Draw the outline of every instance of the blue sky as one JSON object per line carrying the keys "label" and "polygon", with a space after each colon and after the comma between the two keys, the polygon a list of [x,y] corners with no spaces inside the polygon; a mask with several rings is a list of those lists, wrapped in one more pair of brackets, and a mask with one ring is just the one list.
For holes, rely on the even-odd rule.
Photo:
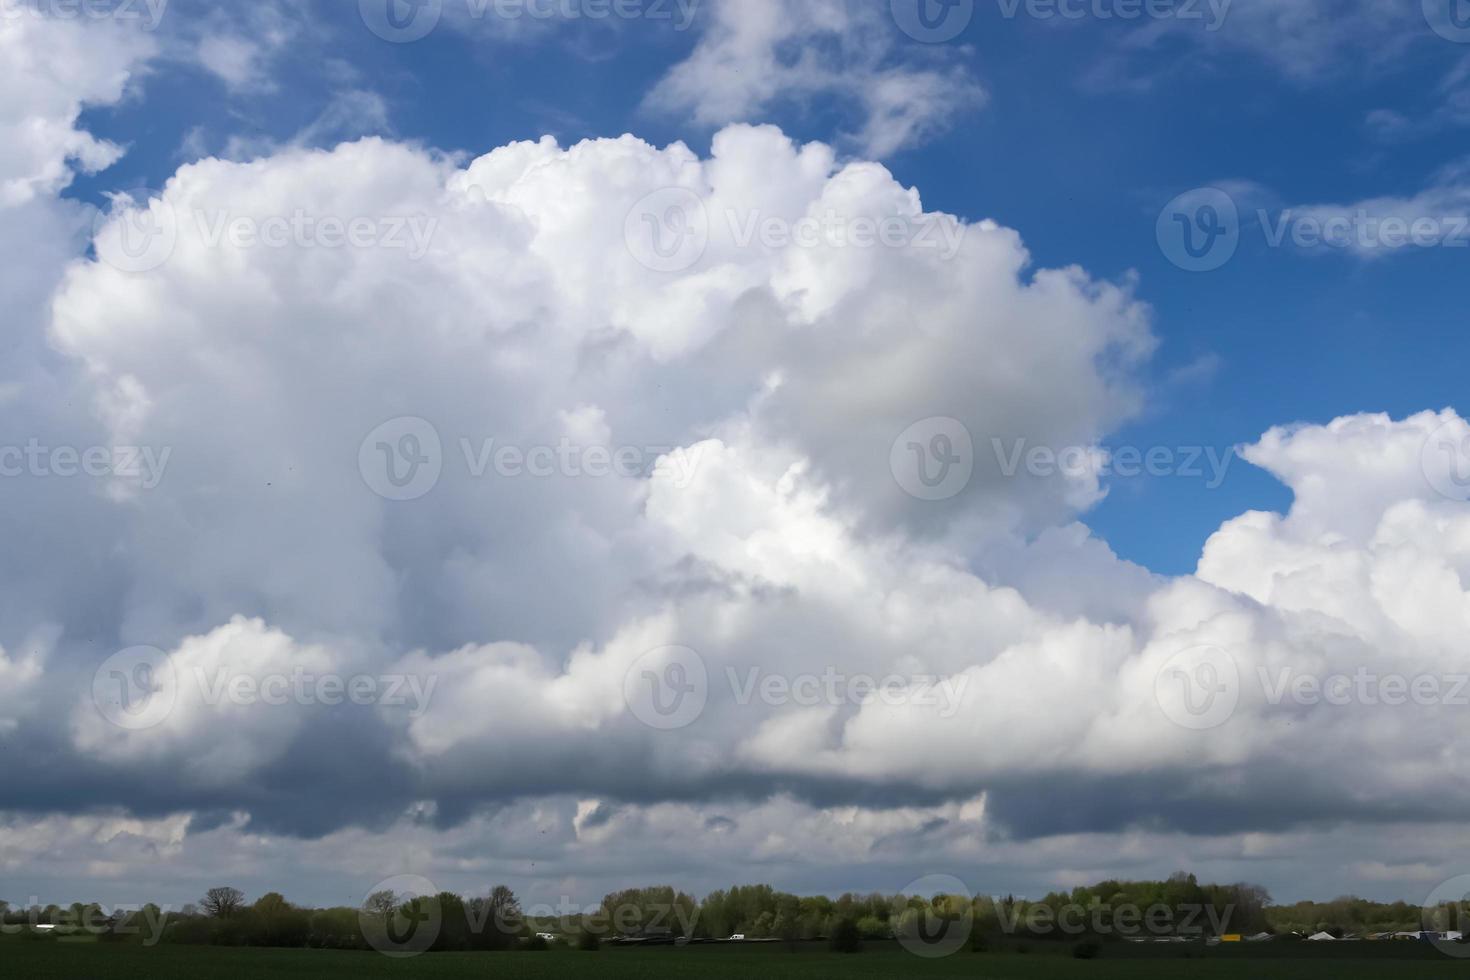
{"label": "blue sky", "polygon": [[[1230,448],[1251,442],[1274,424],[1326,421],[1351,411],[1409,412],[1457,405],[1468,339],[1459,325],[1465,249],[1411,249],[1383,260],[1268,246],[1256,210],[1414,194],[1441,168],[1466,158],[1463,128],[1446,123],[1417,136],[1383,136],[1368,121],[1376,110],[1450,102],[1443,82],[1468,63],[1470,47],[1440,38],[1418,14],[1378,25],[1400,51],[1378,61],[1372,23],[1327,30],[1336,10],[1317,11],[1299,21],[1300,38],[1257,39],[1256,6],[1237,0],[1214,32],[1209,11],[1146,48],[1134,43],[1149,21],[1100,20],[1083,4],[1076,19],[1007,16],[999,2],[980,2],[953,40],[935,46],[915,42],[894,28],[894,63],[926,63],[939,54],[985,86],[986,103],[943,112],[935,133],[883,158],[899,180],[921,190],[927,207],[1021,229],[1036,264],[1082,266],[1101,278],[1140,275],[1139,294],[1155,308],[1160,348],[1149,371],[1157,397],[1139,419],[1115,435],[1112,445]],[[690,30],[641,20],[561,23],[523,18],[528,34],[509,38],[491,15],[450,28],[448,18],[420,42],[393,45],[372,34],[348,3],[303,7],[314,43],[286,45],[270,54],[268,78],[234,88],[195,62],[157,66],[141,102],[88,113],[88,128],[131,145],[122,163],[71,191],[85,198],[124,179],[152,187],[200,152],[222,152],[231,138],[288,142],[350,89],[382,97],[381,119],[352,114],[314,139],[318,143],[378,132],[460,154],[551,133],[563,143],[633,132],[660,145],[678,140],[706,153],[714,127],[648,105],[648,93],[668,70],[691,54],[710,11],[696,7]],[[1122,556],[1169,575],[1193,571],[1204,539],[1224,520],[1247,509],[1282,510],[1291,498],[1276,480],[1237,460],[1218,489],[1203,478],[1147,475],[1117,480],[1086,522]],[[1220,184],[1255,186],[1242,205],[1246,239],[1228,266],[1206,274],[1184,272],[1167,261],[1154,234],[1158,213],[1177,193]],[[861,111],[844,98],[800,94],[774,100],[749,120],[775,123],[797,139],[837,141]],[[1293,43],[1311,43],[1316,33],[1319,64],[1291,64]],[[189,16],[188,0],[173,0],[174,17]]]}
{"label": "blue sky", "polygon": [[[1461,0],[1274,0],[1138,5],[1131,0],[721,0],[619,9],[691,14],[588,21],[566,0],[541,17],[475,16],[472,0],[173,1],[140,28],[132,0],[85,24],[45,0],[26,0],[43,16],[0,19],[0,81],[17,93],[0,113],[0,296],[8,311],[0,390],[0,689],[0,871],[0,893],[188,900],[221,881],[328,902],[406,872],[471,892],[504,880],[531,900],[591,899],[653,873],[700,892],[753,873],[791,890],[896,889],[934,872],[1016,894],[1189,867],[1215,880],[1259,880],[1280,899],[1343,894],[1418,898],[1466,851],[1463,704],[1328,703],[1273,694],[1278,675],[1428,677],[1453,688],[1470,628],[1470,425],[1464,420],[1465,266],[1470,250],[1470,41]],[[720,211],[793,223],[822,212],[953,233],[954,252],[739,241]],[[411,701],[264,703],[219,692],[296,673],[418,683]],[[783,681],[897,677],[908,699],[750,700],[726,682],[753,670]],[[366,222],[371,241],[340,248],[308,235],[260,247],[291,216]],[[1079,472],[1010,471],[997,453],[1015,442],[1088,460]],[[1156,474],[1109,475],[1104,455],[1163,456]],[[660,706],[693,690],[698,710],[673,725]],[[572,453],[544,474],[522,464],[554,446]],[[392,243],[407,218],[424,223],[416,252]],[[614,449],[633,455],[627,471],[592,472]],[[421,38],[386,40],[389,10]],[[109,465],[76,478],[82,449]],[[914,27],[921,4],[941,38]]]}

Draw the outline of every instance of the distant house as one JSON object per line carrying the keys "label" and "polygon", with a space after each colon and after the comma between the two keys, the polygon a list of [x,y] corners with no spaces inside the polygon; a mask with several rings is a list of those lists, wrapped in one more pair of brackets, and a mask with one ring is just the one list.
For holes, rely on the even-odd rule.
{"label": "distant house", "polygon": [[1268,932],[1261,932],[1244,938],[1246,942],[1261,942],[1272,941],[1276,937]]}
{"label": "distant house", "polygon": [[1307,937],[1307,941],[1312,941],[1316,942],[1321,941],[1337,941],[1337,937],[1332,936],[1331,934],[1325,931],[1322,931]]}

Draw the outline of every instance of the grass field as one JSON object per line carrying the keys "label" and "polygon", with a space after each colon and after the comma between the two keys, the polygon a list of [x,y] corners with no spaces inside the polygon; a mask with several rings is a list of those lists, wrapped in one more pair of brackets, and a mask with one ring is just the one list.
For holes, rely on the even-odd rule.
{"label": "grass field", "polygon": [[886,943],[853,955],[839,955],[815,947],[791,951],[781,946],[707,947],[525,953],[434,954],[396,961],[373,953],[165,946],[148,949],[129,945],[0,941],[0,975],[35,980],[73,980],[77,977],[130,980],[207,980],[239,977],[372,979],[381,977],[450,978],[485,977],[620,980],[636,978],[741,978],[821,980],[843,978],[976,977],[997,980],[1151,980],[1175,980],[1183,975],[1192,980],[1233,977],[1294,979],[1470,978],[1470,961],[1453,960],[1427,949],[1362,952],[1292,948],[1269,955],[1262,950],[1198,950],[1191,958],[1109,946],[1099,960],[1079,961],[1050,950],[1027,955],[958,953],[945,959],[924,960]]}

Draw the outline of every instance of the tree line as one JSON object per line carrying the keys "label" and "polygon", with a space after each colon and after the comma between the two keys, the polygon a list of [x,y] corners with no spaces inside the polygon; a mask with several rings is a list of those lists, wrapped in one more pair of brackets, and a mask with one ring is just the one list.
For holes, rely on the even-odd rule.
{"label": "tree line", "polygon": [[700,900],[671,886],[626,889],[608,894],[596,908],[575,910],[525,909],[511,888],[499,884],[483,895],[407,896],[379,890],[357,907],[317,908],[295,905],[275,891],[250,901],[234,887],[212,888],[195,904],[173,913],[152,904],[133,911],[107,913],[97,904],[21,909],[0,901],[0,925],[12,933],[37,924],[55,926],[55,933],[83,930],[111,940],[206,945],[368,949],[419,941],[422,951],[540,949],[556,941],[591,950],[611,941],[666,942],[730,939],[830,942],[835,948],[856,949],[865,941],[917,938],[926,941],[952,927],[975,950],[1003,937],[1086,942],[1147,936],[1202,937],[1263,932],[1356,934],[1422,929],[1423,909],[1405,902],[1380,904],[1353,897],[1275,907],[1265,889],[1252,884],[1202,884],[1192,875],[1180,873],[1162,881],[1109,880],[1032,900],[1007,896],[860,894],[801,896],[760,884],[718,889]]}

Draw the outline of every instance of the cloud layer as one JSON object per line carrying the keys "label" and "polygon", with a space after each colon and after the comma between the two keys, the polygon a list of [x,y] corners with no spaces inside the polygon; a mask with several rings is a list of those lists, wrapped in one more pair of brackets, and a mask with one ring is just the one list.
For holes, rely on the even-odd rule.
{"label": "cloud layer", "polygon": [[[358,866],[385,832],[412,841],[384,872],[430,872],[497,835],[496,861],[537,854],[548,890],[657,869],[609,866],[599,844],[699,837],[718,841],[698,876],[739,873],[745,860],[806,863],[811,881],[857,862],[913,878],[951,862],[1091,870],[1100,838],[1154,861],[1198,837],[1214,861],[1247,860],[1321,824],[1348,839],[1374,825],[1442,826],[1465,806],[1454,686],[1470,612],[1469,426],[1450,410],[1396,420],[1371,414],[1271,431],[1244,453],[1296,493],[1289,514],[1243,514],[1208,540],[1195,575],[1167,581],[1116,558],[1078,522],[1107,490],[1096,445],[1144,407],[1153,328],[1135,283],[1034,266],[1018,231],[932,212],[884,168],[760,126],[725,127],[707,156],[626,136],[563,147],[550,138],[500,147],[468,162],[386,138],[182,166],[155,195],[121,199],[90,237],[82,208],[56,199],[74,171],[104,167],[119,151],[75,128],[80,106],[118,101],[150,52],[124,47],[94,68],[28,103],[43,135],[0,156],[10,220],[0,233],[15,285],[0,445],[21,450],[22,472],[0,482],[6,578],[0,591],[0,732],[10,760],[0,799],[18,838],[96,850],[97,875],[189,856],[207,841],[237,868],[262,841],[316,837],[324,874]],[[1311,699],[1297,683],[1373,672],[1378,699]],[[1387,703],[1383,677],[1438,680],[1439,700]],[[1074,462],[1047,470],[1004,450],[1020,443]],[[1421,863],[1408,852],[1377,855],[1373,876]],[[80,45],[69,27],[26,44]],[[691,65],[734,42],[711,34]],[[73,474],[92,448],[97,473]]]}

